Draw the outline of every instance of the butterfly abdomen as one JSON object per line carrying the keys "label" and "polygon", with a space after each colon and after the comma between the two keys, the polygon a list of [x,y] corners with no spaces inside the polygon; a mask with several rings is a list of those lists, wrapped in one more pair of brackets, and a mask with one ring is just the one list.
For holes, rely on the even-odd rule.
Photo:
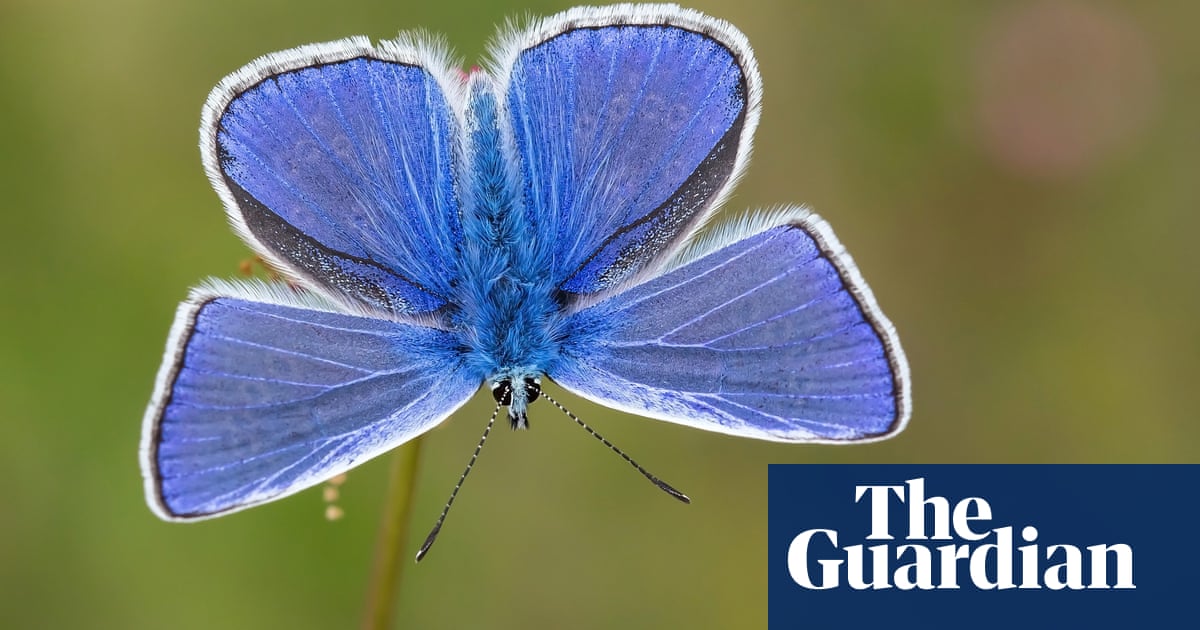
{"label": "butterfly abdomen", "polygon": [[471,350],[467,359],[492,383],[508,378],[521,379],[542,375],[558,355],[559,343],[554,332],[559,326],[559,308],[553,297],[553,285],[544,272],[547,264],[540,259],[529,221],[520,200],[520,174],[505,154],[497,104],[490,78],[479,71],[470,77],[470,96],[466,119],[465,171],[461,188],[464,192],[463,228],[466,236],[459,260],[460,300],[462,307],[462,329]]}

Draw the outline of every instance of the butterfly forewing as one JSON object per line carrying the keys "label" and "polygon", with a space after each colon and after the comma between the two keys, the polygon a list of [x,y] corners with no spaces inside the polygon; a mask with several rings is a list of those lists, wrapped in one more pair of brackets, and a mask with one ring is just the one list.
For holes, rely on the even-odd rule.
{"label": "butterfly forewing", "polygon": [[587,398],[634,413],[722,433],[780,441],[838,442],[882,438],[899,431],[907,420],[909,402],[907,366],[894,331],[827,225],[815,216],[796,211],[779,224],[762,229],[576,314],[574,326],[588,342],[564,350],[565,357],[551,377],[569,390]]}
{"label": "butterfly forewing", "polygon": [[290,289],[255,285],[222,286],[220,292],[199,290],[180,309],[164,366],[147,416],[142,455],[149,501],[165,518],[188,519],[208,517],[285,496],[326,479],[417,436],[443,420],[474,393],[480,383],[477,375],[468,375],[448,333],[434,329],[280,303]]}

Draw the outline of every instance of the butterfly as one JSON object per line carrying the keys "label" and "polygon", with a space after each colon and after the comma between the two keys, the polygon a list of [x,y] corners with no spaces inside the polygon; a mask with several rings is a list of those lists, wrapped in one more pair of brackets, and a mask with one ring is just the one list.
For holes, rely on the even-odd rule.
{"label": "butterfly", "polygon": [[499,34],[486,70],[457,71],[444,45],[415,34],[373,45],[362,36],[265,55],[219,82],[203,108],[199,142],[205,169],[237,234],[289,282],[207,280],[179,305],[144,423],[140,455],[148,505],[164,520],[185,521],[215,517],[297,493],[437,427],[485,384],[514,428],[524,428],[546,377],[573,394],[619,410],[719,433],[771,441],[843,443],[887,438],[902,430],[911,414],[909,371],[896,332],[827,223],[799,206],[746,214],[701,231],[745,169],[759,115],[763,85],[745,35],[726,22],[673,4],[573,9]]}

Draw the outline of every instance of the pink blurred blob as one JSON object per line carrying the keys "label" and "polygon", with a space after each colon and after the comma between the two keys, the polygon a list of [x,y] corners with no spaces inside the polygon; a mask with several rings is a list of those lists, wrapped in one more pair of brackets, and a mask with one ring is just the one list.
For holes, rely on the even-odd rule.
{"label": "pink blurred blob", "polygon": [[981,41],[976,65],[977,123],[983,150],[993,159],[1017,175],[1040,179],[1062,179],[1083,175],[1126,146],[1145,128],[1158,97],[1158,84],[1153,52],[1139,27],[1114,8],[1068,0],[1040,0],[1007,7],[994,17]]}

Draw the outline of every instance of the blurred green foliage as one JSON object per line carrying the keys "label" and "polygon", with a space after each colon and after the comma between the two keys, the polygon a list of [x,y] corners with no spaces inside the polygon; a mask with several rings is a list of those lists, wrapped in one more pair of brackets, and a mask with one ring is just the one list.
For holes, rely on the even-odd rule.
{"label": "blurred green foliage", "polygon": [[[808,202],[833,224],[898,328],[912,365],[916,410],[908,432],[886,443],[849,447],[766,445],[621,415],[549,390],[650,468],[695,498],[686,508],[661,494],[565,419],[535,406],[532,432],[495,434],[431,555],[407,574],[399,620],[413,628],[763,627],[766,613],[766,463],[771,462],[1195,462],[1200,457],[1198,282],[1200,42],[1194,33],[1199,4],[1044,1],[1010,2],[703,1],[693,6],[738,24],[757,49],[767,94],[753,162],[729,209]],[[446,34],[468,65],[480,57],[495,26],[511,15],[553,13],[563,3],[210,1],[165,3],[8,0],[0,4],[0,188],[4,195],[0,256],[0,471],[7,483],[0,520],[0,619],[11,628],[333,628],[357,625],[386,468],[380,460],[353,471],[342,492],[343,520],[326,523],[319,490],[231,517],[189,526],[160,523],[144,506],[136,455],[142,415],[176,303],[205,275],[232,276],[248,252],[226,227],[219,201],[205,182],[195,146],[200,104],[218,79],[262,53],[358,33],[383,39],[415,26]],[[483,394],[427,439],[410,548],[433,522],[491,411]]]}

